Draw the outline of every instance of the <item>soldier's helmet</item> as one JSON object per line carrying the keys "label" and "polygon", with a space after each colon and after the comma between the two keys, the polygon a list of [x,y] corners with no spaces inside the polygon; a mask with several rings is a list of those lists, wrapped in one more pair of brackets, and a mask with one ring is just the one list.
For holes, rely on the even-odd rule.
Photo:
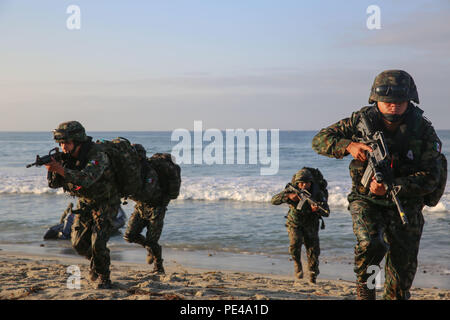
{"label": "soldier's helmet", "polygon": [[413,101],[419,104],[419,99],[417,89],[413,79],[408,73],[402,70],[387,70],[382,72],[376,77],[372,86],[369,99],[369,103],[371,104],[377,101],[386,102],[396,102]]}
{"label": "soldier's helmet", "polygon": [[140,157],[144,159],[145,157],[146,159],[146,149],[140,144],[133,144],[133,146],[135,149],[139,156]]}
{"label": "soldier's helmet", "polygon": [[58,143],[71,141],[78,142],[83,142],[87,140],[85,129],[78,121],[69,121],[60,124],[57,129],[53,130],[53,134],[54,140]]}
{"label": "soldier's helmet", "polygon": [[313,177],[309,170],[305,169],[302,169],[298,171],[294,176],[293,182],[296,184],[300,182],[313,182]]}

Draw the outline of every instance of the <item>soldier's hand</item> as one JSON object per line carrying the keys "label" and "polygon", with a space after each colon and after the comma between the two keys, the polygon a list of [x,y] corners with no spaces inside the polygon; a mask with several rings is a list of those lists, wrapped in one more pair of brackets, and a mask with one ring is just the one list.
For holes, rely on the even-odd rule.
{"label": "soldier's hand", "polygon": [[366,154],[365,151],[373,152],[372,148],[362,143],[356,142],[352,142],[347,146],[346,150],[356,159],[363,162],[367,160]]}
{"label": "soldier's hand", "polygon": [[369,188],[371,193],[380,196],[382,196],[386,194],[386,189],[384,185],[385,184],[379,183],[377,182],[374,177],[373,177]]}
{"label": "soldier's hand", "polygon": [[311,203],[311,208],[312,212],[317,212],[319,210],[319,206],[312,204]]}
{"label": "soldier's hand", "polygon": [[291,194],[288,194],[288,198],[291,200],[295,202],[300,201],[300,199],[297,194],[293,193],[289,193]]}
{"label": "soldier's hand", "polygon": [[64,177],[64,169],[61,163],[56,161],[52,156],[52,161],[47,164],[43,165],[47,168],[47,170],[51,172],[55,172],[59,174]]}

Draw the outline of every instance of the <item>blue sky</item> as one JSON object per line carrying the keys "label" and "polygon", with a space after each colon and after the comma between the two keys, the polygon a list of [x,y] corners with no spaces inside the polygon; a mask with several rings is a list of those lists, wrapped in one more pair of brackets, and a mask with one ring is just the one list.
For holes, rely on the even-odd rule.
{"label": "blue sky", "polygon": [[[0,1],[0,112],[0,130],[50,130],[62,121],[79,119],[90,130],[171,130],[177,128],[192,129],[194,120],[203,120],[204,128],[274,128],[294,130],[317,130],[349,115],[353,111],[366,104],[373,77],[385,69],[404,69],[414,76],[424,112],[438,129],[450,129],[447,104],[450,99],[449,81],[450,65],[450,1],[298,1],[238,0],[194,1],[107,1],[103,0],[41,1]],[[72,3],[81,8],[81,29],[71,31],[66,28],[67,8]],[[368,30],[366,7],[374,4],[381,8],[381,30]]]}

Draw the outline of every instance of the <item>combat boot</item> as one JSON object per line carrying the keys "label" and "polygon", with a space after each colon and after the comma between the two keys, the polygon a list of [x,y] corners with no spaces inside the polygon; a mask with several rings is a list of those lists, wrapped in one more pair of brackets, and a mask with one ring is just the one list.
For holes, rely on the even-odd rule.
{"label": "combat boot", "polygon": [[303,274],[301,262],[294,261],[294,267],[295,277],[298,279],[303,279]]}
{"label": "combat boot", "polygon": [[110,279],[109,275],[100,275],[100,281],[97,286],[97,289],[111,289],[112,287],[112,283]]}
{"label": "combat boot", "polygon": [[376,292],[375,288],[371,289],[368,288],[366,283],[362,283],[358,282],[356,284],[357,300],[376,300]]}
{"label": "combat boot", "polygon": [[165,271],[163,267],[162,250],[161,246],[156,243],[151,246],[151,250],[149,247],[149,254],[151,251],[154,261],[154,267],[152,271],[152,273],[165,274]]}
{"label": "combat boot", "polygon": [[311,273],[309,278],[309,282],[313,284],[316,284],[316,280],[317,276],[315,273]]}
{"label": "combat boot", "polygon": [[99,275],[95,272],[95,270],[90,269],[89,272],[89,279],[93,282],[94,282],[98,279]]}
{"label": "combat boot", "polygon": [[149,248],[147,248],[148,254],[147,252],[146,262],[151,265],[154,262],[155,258],[151,249]]}
{"label": "combat boot", "polygon": [[154,265],[154,269],[153,267],[152,273],[163,274],[165,274],[165,271],[163,265],[163,259],[159,259],[158,261],[157,259]]}

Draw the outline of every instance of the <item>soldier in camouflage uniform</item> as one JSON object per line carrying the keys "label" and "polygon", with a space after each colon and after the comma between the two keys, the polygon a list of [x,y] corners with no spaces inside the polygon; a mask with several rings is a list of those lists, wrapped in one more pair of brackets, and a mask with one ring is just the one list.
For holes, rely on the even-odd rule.
{"label": "soldier in camouflage uniform", "polygon": [[[413,78],[407,72],[400,70],[387,70],[377,76],[372,86],[369,103],[373,104],[353,113],[350,118],[346,118],[322,130],[313,138],[312,147],[319,154],[340,159],[349,154],[354,157],[350,164],[350,174],[352,178],[352,189],[348,199],[353,222],[353,230],[357,240],[355,248],[355,271],[357,279],[357,299],[375,299],[376,295],[374,286],[367,283],[369,276],[367,270],[370,265],[378,265],[386,257],[385,270],[384,299],[406,299],[410,297],[409,291],[417,269],[417,258],[424,220],[422,213],[424,205],[424,196],[433,192],[439,180],[440,170],[438,165],[441,143],[429,121],[422,116],[423,111],[411,102],[420,103]],[[376,126],[375,130],[382,130],[391,156],[390,160],[395,185],[400,186],[398,196],[409,221],[408,225],[403,225],[396,207],[384,186],[373,179],[366,189],[360,182],[367,164],[367,151],[372,151],[370,147],[358,141],[361,134],[357,128],[361,113],[365,113]]]}
{"label": "soldier in camouflage uniform", "polygon": [[71,241],[74,249],[81,255],[90,260],[90,277],[93,282],[100,277],[97,289],[111,288],[110,271],[110,253],[107,245],[112,229],[112,220],[117,214],[120,204],[120,198],[111,166],[111,162],[106,153],[100,151],[96,144],[92,142],[92,138],[87,136],[84,128],[77,120],[61,123],[53,133],[55,141],[61,146],[65,155],[63,163],[54,160],[46,166],[48,170],[48,183],[51,188],[58,188],[62,187],[64,191],[78,198],[77,210],[73,210],[76,215],[72,228]]}
{"label": "soldier in camouflage uniform", "polygon": [[[323,214],[324,217],[330,215],[321,211],[318,207],[305,202],[301,208],[301,210],[297,210],[296,208],[300,200],[297,194],[285,190],[273,196],[271,201],[273,205],[279,205],[283,203],[288,203],[290,208],[287,217],[286,225],[290,242],[289,251],[294,261],[295,276],[299,279],[303,279],[303,273],[301,261],[301,248],[303,243],[305,245],[309,272],[309,279],[311,283],[316,283],[316,279],[319,273],[319,257],[320,253],[319,232],[319,220]],[[305,168],[296,173],[292,183],[302,189],[310,191],[313,199],[321,203],[324,209],[329,210],[326,197],[320,189],[315,184],[313,176],[309,170]]]}
{"label": "soldier in camouflage uniform", "polygon": [[[137,243],[143,246],[147,249],[147,264],[154,264],[154,268],[151,272],[163,274],[166,273],[163,266],[162,249],[158,242],[161,235],[164,223],[164,219],[168,204],[170,200],[167,196],[163,194],[159,186],[157,173],[149,164],[146,157],[146,150],[141,144],[135,144],[134,146],[139,155],[142,167],[143,175],[145,182],[143,192],[137,197],[132,198],[136,203],[134,211],[130,217],[126,231],[123,238],[128,242],[133,243]],[[144,228],[147,228],[146,236],[144,237],[141,233]]]}

